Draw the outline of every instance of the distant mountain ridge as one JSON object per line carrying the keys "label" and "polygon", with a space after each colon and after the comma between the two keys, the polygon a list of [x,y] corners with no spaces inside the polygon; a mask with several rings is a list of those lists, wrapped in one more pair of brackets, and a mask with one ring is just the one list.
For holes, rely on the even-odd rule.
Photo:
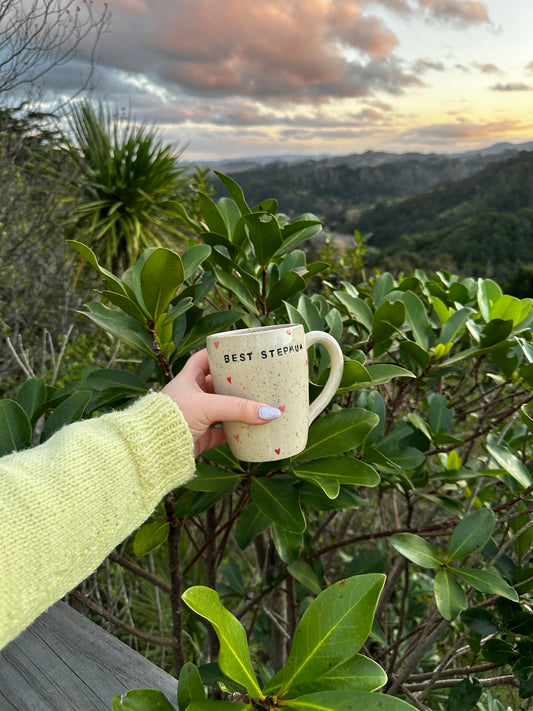
{"label": "distant mountain ridge", "polygon": [[[253,205],[272,197],[278,200],[280,210],[290,215],[312,212],[324,221],[324,229],[351,244],[355,230],[368,237],[368,267],[409,270],[415,267],[446,270],[472,276],[488,276],[501,279],[522,264],[533,266],[533,142],[518,145],[502,143],[480,150],[452,155],[433,154],[369,152],[363,154],[290,163],[273,162],[239,171],[226,171],[242,186],[248,202]],[[224,190],[219,180],[214,178],[215,189],[222,195]]]}

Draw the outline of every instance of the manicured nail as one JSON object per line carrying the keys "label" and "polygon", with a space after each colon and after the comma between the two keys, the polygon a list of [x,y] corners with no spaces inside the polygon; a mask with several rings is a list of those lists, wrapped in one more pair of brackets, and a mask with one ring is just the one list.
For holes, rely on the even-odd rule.
{"label": "manicured nail", "polygon": [[259,406],[258,413],[258,417],[263,420],[268,421],[278,419],[282,414],[280,410],[274,407],[268,406]]}

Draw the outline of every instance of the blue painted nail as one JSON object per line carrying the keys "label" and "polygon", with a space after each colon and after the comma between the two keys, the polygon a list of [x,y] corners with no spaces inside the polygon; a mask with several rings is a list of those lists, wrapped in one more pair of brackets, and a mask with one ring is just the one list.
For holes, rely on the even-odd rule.
{"label": "blue painted nail", "polygon": [[278,419],[281,415],[281,411],[275,407],[267,406],[260,406],[258,410],[258,417],[263,420],[268,421]]}

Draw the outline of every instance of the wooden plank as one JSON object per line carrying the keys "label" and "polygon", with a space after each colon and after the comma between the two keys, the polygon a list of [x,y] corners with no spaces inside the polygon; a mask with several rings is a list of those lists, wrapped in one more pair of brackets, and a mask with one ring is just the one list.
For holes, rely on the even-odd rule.
{"label": "wooden plank", "polygon": [[110,711],[112,697],[134,688],[156,688],[161,690],[176,708],[177,680],[104,630],[61,601],[43,614],[26,630],[0,652],[0,711]]}

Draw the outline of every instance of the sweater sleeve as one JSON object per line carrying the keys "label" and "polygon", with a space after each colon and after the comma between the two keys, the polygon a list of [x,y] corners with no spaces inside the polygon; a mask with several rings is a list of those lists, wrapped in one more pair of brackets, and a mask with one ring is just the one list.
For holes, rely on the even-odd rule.
{"label": "sweater sleeve", "polygon": [[47,441],[37,447],[8,455],[0,459],[0,649],[16,636],[40,614],[88,576],[117,545],[149,516],[164,495],[191,478],[195,470],[192,435],[181,412],[172,399],[163,393],[151,393],[141,398],[127,409],[66,426]]}

